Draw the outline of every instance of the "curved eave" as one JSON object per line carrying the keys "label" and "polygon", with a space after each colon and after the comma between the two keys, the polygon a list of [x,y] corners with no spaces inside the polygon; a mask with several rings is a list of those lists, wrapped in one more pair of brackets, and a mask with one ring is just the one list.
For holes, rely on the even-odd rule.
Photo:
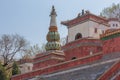
{"label": "curved eave", "polygon": [[[100,35],[100,38],[104,40],[103,38],[110,37],[108,36],[116,35],[114,37],[120,36],[120,29],[110,32]],[[105,40],[106,40],[106,39],[105,38]]]}
{"label": "curved eave", "polygon": [[98,16],[97,16],[93,14],[89,13],[90,14],[85,14],[76,18],[75,18],[71,20],[63,21],[60,23],[68,27],[78,24],[85,21],[90,20],[94,21],[98,23],[101,23],[106,25],[108,22],[109,21],[105,18]]}
{"label": "curved eave", "polygon": [[62,21],[61,24],[67,26],[69,26],[70,21]]}
{"label": "curved eave", "polygon": [[118,18],[109,18],[108,21],[116,21],[120,22]]}

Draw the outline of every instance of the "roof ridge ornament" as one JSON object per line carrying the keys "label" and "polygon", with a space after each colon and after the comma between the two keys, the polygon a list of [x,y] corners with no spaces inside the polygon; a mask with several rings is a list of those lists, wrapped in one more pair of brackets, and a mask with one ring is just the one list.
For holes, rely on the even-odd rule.
{"label": "roof ridge ornament", "polygon": [[81,12],[80,14],[79,12],[77,17],[81,17]]}
{"label": "roof ridge ornament", "polygon": [[84,8],[82,11],[82,15],[84,15]]}

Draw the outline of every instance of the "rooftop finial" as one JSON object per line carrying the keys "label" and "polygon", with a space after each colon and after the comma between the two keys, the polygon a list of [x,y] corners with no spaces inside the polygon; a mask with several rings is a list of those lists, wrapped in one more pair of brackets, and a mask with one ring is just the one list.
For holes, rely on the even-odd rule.
{"label": "rooftop finial", "polygon": [[84,8],[82,11],[82,15],[84,15]]}
{"label": "rooftop finial", "polygon": [[84,11],[88,14],[91,12],[88,10]]}
{"label": "rooftop finial", "polygon": [[52,7],[52,11],[55,11],[54,4]]}
{"label": "rooftop finial", "polygon": [[53,4],[52,9],[50,16],[53,15],[57,15]]}
{"label": "rooftop finial", "polygon": [[77,17],[80,17],[81,16],[81,12],[80,14],[79,12]]}

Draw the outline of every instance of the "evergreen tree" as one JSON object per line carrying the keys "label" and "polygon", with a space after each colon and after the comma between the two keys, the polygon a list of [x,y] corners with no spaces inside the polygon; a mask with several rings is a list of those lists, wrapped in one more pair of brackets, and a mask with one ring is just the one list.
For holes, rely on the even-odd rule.
{"label": "evergreen tree", "polygon": [[1,64],[0,62],[0,80],[8,80],[7,77],[7,76],[4,68]]}
{"label": "evergreen tree", "polygon": [[15,75],[20,73],[19,67],[18,66],[16,62],[14,62],[13,65],[12,71],[12,75]]}

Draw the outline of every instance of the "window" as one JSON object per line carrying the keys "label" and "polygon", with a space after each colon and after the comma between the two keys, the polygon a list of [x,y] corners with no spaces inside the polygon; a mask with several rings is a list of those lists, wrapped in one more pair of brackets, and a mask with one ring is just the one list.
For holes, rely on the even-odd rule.
{"label": "window", "polygon": [[97,28],[95,28],[94,32],[97,33]]}
{"label": "window", "polygon": [[116,24],[113,24],[113,28],[115,25]]}
{"label": "window", "polygon": [[23,68],[23,66],[18,66],[21,68]]}
{"label": "window", "polygon": [[116,27],[118,27],[118,24],[116,24]]}
{"label": "window", "polygon": [[71,60],[77,59],[75,58],[77,57],[72,57],[72,59]]}
{"label": "window", "polygon": [[102,34],[104,34],[104,30],[102,30]]}
{"label": "window", "polygon": [[82,38],[82,34],[81,33],[77,33],[75,37],[75,40],[78,40],[76,39]]}
{"label": "window", "polygon": [[28,66],[28,70],[30,70],[30,66]]}

